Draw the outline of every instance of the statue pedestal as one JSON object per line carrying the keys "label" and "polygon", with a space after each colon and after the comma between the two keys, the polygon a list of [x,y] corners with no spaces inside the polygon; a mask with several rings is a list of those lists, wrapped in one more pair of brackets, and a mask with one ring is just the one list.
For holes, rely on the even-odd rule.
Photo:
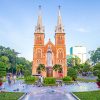
{"label": "statue pedestal", "polygon": [[45,76],[49,77],[53,77],[53,68],[51,66],[47,66],[49,67],[46,67],[46,71],[47,75]]}

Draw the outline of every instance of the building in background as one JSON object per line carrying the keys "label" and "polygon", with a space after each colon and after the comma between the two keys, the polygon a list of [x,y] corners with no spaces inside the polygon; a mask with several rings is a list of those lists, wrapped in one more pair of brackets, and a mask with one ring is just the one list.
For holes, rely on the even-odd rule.
{"label": "building in background", "polygon": [[75,47],[71,47],[70,50],[70,55],[74,55],[79,57],[81,59],[81,63],[83,63],[87,60],[86,53],[86,47],[80,46],[73,46]]}

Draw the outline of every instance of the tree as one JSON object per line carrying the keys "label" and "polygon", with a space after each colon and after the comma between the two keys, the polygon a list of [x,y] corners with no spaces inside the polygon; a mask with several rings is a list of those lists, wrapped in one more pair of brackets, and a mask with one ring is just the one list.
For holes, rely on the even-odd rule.
{"label": "tree", "polygon": [[72,56],[72,55],[68,58],[67,59],[67,63],[68,67],[77,66],[79,65],[81,61],[79,57],[75,56]]}
{"label": "tree", "polygon": [[83,72],[87,72],[90,71],[90,64],[86,62],[86,64],[85,62],[82,70]]}
{"label": "tree", "polygon": [[57,73],[56,74],[58,78],[58,73],[61,73],[62,72],[62,68],[60,64],[56,64],[53,66],[53,70]]}
{"label": "tree", "polygon": [[6,69],[7,73],[10,73],[15,74],[17,69],[18,72],[20,66],[20,73],[23,74],[24,74],[24,73],[25,70],[29,70],[31,73],[32,69],[32,62],[31,62],[27,60],[23,57],[17,57],[19,53],[14,50],[15,49],[10,49],[9,47],[5,48],[7,47],[0,46],[0,60],[2,63],[3,61],[5,65],[7,70]]}
{"label": "tree", "polygon": [[39,74],[43,71],[45,71],[45,65],[43,64],[39,64],[38,68],[37,66],[37,71]]}
{"label": "tree", "polygon": [[95,50],[89,52],[90,54],[90,58],[93,63],[93,65],[94,65],[100,62],[100,47]]}
{"label": "tree", "polygon": [[23,75],[25,71],[25,70],[29,70],[31,73],[32,69],[31,71],[32,63],[25,59],[26,58],[21,57],[17,57],[16,60],[16,69],[17,75]]}
{"label": "tree", "polygon": [[53,70],[57,72],[62,72],[62,68],[60,64],[56,64],[53,66]]}
{"label": "tree", "polygon": [[0,62],[0,81],[2,81],[2,77],[6,76],[6,68],[4,63],[2,62]]}
{"label": "tree", "polygon": [[[6,48],[2,46],[0,46],[0,57],[4,56],[8,57],[10,66],[9,65],[10,69],[9,67],[10,71],[11,72],[12,72],[13,75],[13,68],[16,66],[16,58],[18,54],[18,52],[14,52],[16,51],[14,49],[10,49],[9,47]],[[9,70],[8,71],[9,73]],[[12,70],[11,70],[11,69],[12,69]]]}
{"label": "tree", "polygon": [[94,67],[93,72],[94,70],[94,75],[98,77],[97,81],[99,81],[100,83],[100,63],[97,63]]}
{"label": "tree", "polygon": [[78,71],[73,68],[68,68],[68,74],[67,72],[68,76],[73,77],[71,78],[75,81],[77,77],[78,72],[77,74],[77,72]]}
{"label": "tree", "polygon": [[0,58],[0,62],[3,62],[4,63],[7,70],[10,68],[9,58],[5,56],[1,56]]}
{"label": "tree", "polygon": [[25,70],[24,74],[24,78],[25,77],[31,76],[31,72],[29,70]]}

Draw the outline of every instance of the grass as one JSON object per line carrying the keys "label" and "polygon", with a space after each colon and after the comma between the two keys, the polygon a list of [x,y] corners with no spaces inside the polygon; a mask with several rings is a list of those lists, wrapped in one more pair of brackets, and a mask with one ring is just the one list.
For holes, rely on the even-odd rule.
{"label": "grass", "polygon": [[24,80],[24,77],[19,77],[15,80]]}
{"label": "grass", "polygon": [[96,82],[96,80],[90,79],[78,78],[77,77],[77,81],[88,82]]}
{"label": "grass", "polygon": [[25,93],[17,92],[1,92],[0,95],[0,100],[17,100]]}
{"label": "grass", "polygon": [[57,86],[57,84],[43,84],[43,86]]}
{"label": "grass", "polygon": [[73,81],[63,81],[63,83],[67,84],[65,85],[69,85],[75,82]]}
{"label": "grass", "polygon": [[24,80],[25,84],[29,84],[30,85],[36,83],[33,81],[25,81]]}
{"label": "grass", "polygon": [[98,91],[94,91],[82,92],[73,92],[76,96],[82,100],[100,100],[100,90]]}

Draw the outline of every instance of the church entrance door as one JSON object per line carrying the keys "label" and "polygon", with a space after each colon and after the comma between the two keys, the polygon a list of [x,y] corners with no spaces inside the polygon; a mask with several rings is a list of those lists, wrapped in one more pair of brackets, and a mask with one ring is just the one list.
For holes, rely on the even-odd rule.
{"label": "church entrance door", "polygon": [[46,70],[47,75],[45,76],[49,77],[53,77],[53,71],[52,67],[47,67]]}

